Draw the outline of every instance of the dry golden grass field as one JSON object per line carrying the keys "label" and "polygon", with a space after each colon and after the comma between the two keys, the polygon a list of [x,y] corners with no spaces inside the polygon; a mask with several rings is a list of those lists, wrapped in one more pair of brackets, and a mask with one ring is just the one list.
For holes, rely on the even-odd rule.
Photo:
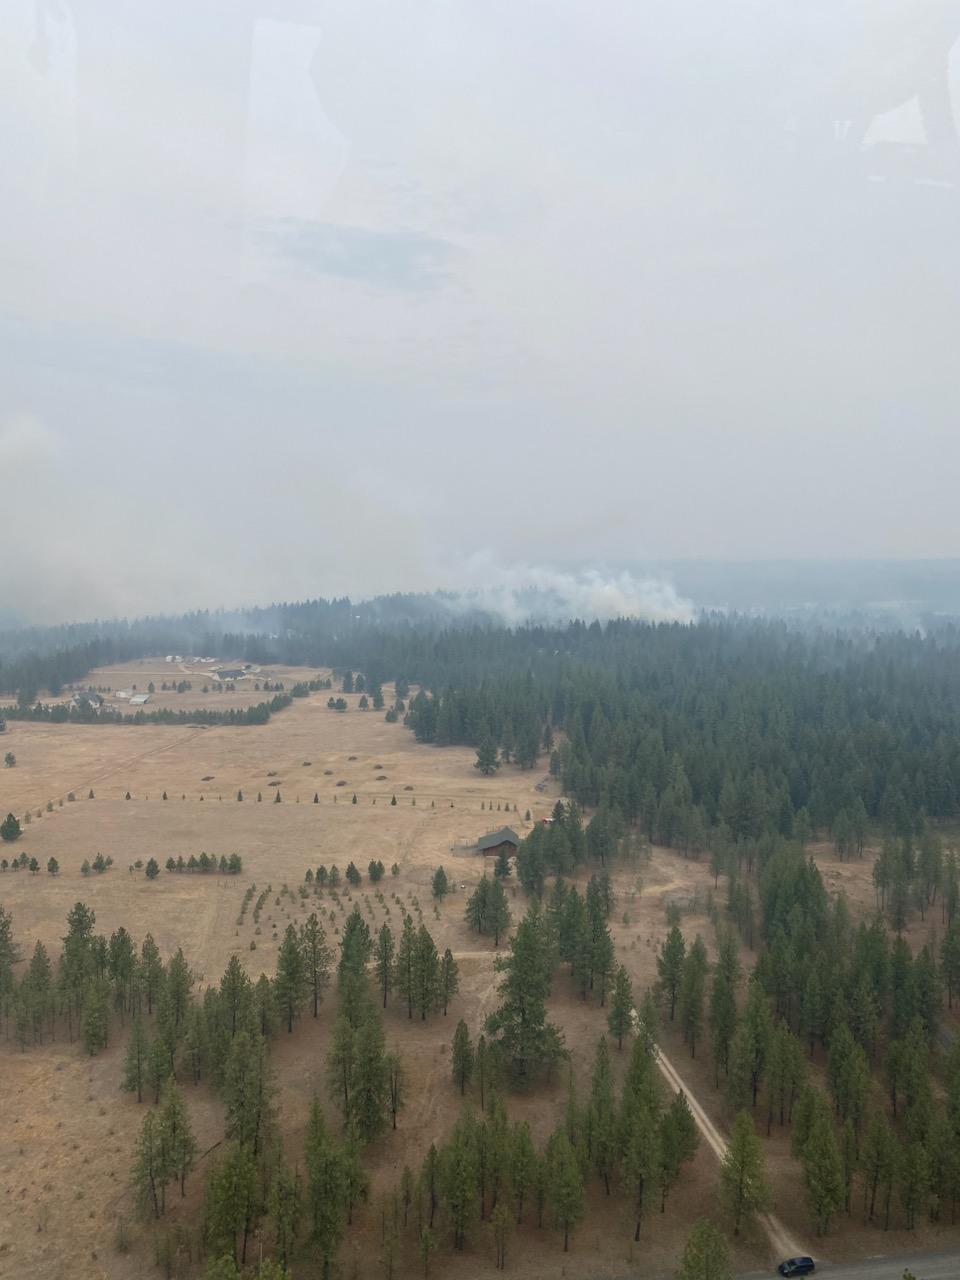
{"label": "dry golden grass field", "polygon": [[[0,879],[0,901],[13,914],[15,934],[27,957],[38,938],[56,955],[67,911],[80,898],[95,910],[99,932],[125,926],[139,943],[149,929],[166,956],[181,945],[202,988],[218,980],[231,954],[238,954],[252,976],[273,972],[282,929],[317,908],[331,942],[355,902],[375,928],[386,918],[395,930],[416,897],[439,948],[452,947],[462,980],[448,1016],[412,1024],[393,1002],[384,1015],[388,1047],[398,1046],[409,1075],[408,1099],[397,1130],[374,1142],[367,1154],[374,1190],[347,1233],[341,1255],[343,1277],[379,1275],[380,1194],[451,1129],[462,1102],[450,1079],[449,1048],[455,1022],[463,1016],[475,1036],[496,1002],[495,947],[471,932],[462,917],[466,896],[482,875],[482,859],[460,847],[502,823],[525,832],[524,813],[546,817],[559,793],[544,767],[481,778],[471,750],[428,748],[377,712],[330,712],[324,692],[296,702],[263,727],[196,727],[9,724],[4,743],[19,763],[0,773],[0,810],[33,816],[15,850],[61,863],[59,877],[8,873]],[[143,1106],[119,1089],[123,1042],[116,1030],[108,1050],[92,1059],[62,1039],[21,1053],[11,1038],[0,1040],[3,1121],[0,1148],[0,1277],[76,1280],[154,1276],[153,1225],[138,1222],[126,1187]],[[669,1275],[678,1257],[691,1221],[714,1207],[718,1163],[704,1143],[671,1196],[667,1214],[649,1213],[640,1245],[633,1245],[629,1200],[590,1184],[588,1213],[566,1256],[554,1227],[522,1226],[508,1245],[507,1270],[529,1278]],[[614,939],[639,995],[655,978],[655,951],[666,931],[663,894],[680,889],[699,903],[684,916],[684,932],[714,937],[704,906],[713,883],[706,866],[659,848],[642,866],[615,868]],[[326,1097],[324,1065],[337,999],[330,992],[317,1021],[308,1015],[273,1043],[280,1121],[288,1157],[299,1159],[311,1095]],[[593,1049],[606,1024],[606,1011],[579,1001],[563,976],[555,984],[550,1013],[563,1028],[580,1091],[588,1090]],[[768,1144],[779,1217],[811,1249],[816,1244],[786,1140],[775,1132]],[[127,868],[137,860],[200,853],[243,855],[239,877],[162,874],[152,883]],[[451,1254],[445,1237],[430,1272],[440,1278],[494,1275],[495,1255],[488,1224],[474,1226],[465,1257]],[[705,1051],[693,1062],[669,1029],[664,1048],[721,1130],[729,1121]],[[365,873],[361,889],[342,891],[339,911],[328,897],[298,897],[306,868],[352,861]],[[512,1118],[528,1117],[540,1139],[554,1126],[566,1101],[564,1070],[555,1084],[507,1101]],[[822,1251],[837,1260],[906,1244],[858,1227],[855,1219],[832,1234]],[[184,1087],[202,1153],[222,1136],[221,1103],[206,1087]],[[183,1201],[173,1195],[163,1229],[198,1222],[205,1162],[201,1160]],[[775,1259],[759,1229],[737,1246],[738,1269],[765,1271]],[[257,932],[250,911],[237,923],[244,891],[271,887]],[[430,897],[431,872],[443,863],[455,890],[436,913]],[[83,878],[79,865],[98,852],[114,857],[113,869]],[[381,907],[365,875],[371,858],[386,864]],[[867,860],[841,869],[852,896],[869,869]],[[151,679],[148,661],[111,672],[113,680]],[[113,1249],[118,1217],[127,1221],[131,1252]],[[410,1241],[397,1274],[421,1274]],[[927,1247],[944,1247],[957,1231],[923,1232]],[[515,917],[524,910],[523,894],[513,889]],[[318,673],[286,671],[286,683]],[[298,1265],[294,1277],[314,1275],[311,1264]],[[618,1075],[627,1058],[613,1050]]]}

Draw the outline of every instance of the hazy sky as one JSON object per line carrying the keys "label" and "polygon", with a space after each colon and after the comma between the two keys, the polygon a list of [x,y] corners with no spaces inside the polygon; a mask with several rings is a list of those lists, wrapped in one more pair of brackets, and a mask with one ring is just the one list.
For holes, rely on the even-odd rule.
{"label": "hazy sky", "polygon": [[0,18],[0,602],[40,619],[447,584],[481,585],[502,566],[623,562],[670,557],[960,555],[957,480],[960,473],[960,148],[960,0],[375,0],[5,0]]}

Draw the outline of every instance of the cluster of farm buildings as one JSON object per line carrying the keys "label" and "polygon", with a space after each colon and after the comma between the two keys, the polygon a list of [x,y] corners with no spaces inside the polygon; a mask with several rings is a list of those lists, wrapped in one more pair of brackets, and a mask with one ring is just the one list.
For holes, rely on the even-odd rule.
{"label": "cluster of farm buildings", "polygon": [[[247,663],[236,666],[213,666],[218,660],[212,657],[187,657],[172,654],[164,656],[167,663],[180,665],[188,674],[194,674],[188,667],[202,665],[208,669],[203,672],[204,677],[225,684],[256,676],[261,672],[261,667]],[[100,711],[106,706],[106,699],[101,693],[88,689],[78,689],[70,692],[70,704],[77,709]],[[112,698],[133,707],[141,707],[150,702],[152,695],[149,691],[139,691],[134,686],[111,691]]]}

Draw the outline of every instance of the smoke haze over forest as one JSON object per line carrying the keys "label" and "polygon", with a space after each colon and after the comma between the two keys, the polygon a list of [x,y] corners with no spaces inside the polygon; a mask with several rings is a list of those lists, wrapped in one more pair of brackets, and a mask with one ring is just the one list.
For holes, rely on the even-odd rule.
{"label": "smoke haze over forest", "polygon": [[[683,0],[652,13],[632,3],[416,4],[409,0],[171,0],[152,8],[107,0],[10,0],[0,16],[0,95],[15,126],[0,139],[0,538],[0,616],[42,622],[310,597],[449,587],[484,593],[507,619],[523,615],[528,587],[586,614],[689,618],[697,608],[898,603],[937,609],[952,592],[956,566],[850,570],[852,562],[958,557],[956,358],[960,150],[957,145],[959,4],[952,0],[745,5],[727,0]],[[794,566],[731,579],[688,563],[764,559]],[[844,561],[819,588],[797,562]]]}

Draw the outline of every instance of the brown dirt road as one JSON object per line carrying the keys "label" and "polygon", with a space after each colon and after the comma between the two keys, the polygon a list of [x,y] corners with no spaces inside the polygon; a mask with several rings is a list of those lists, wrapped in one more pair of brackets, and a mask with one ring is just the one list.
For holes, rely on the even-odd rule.
{"label": "brown dirt road", "polygon": [[[728,1151],[727,1143],[701,1105],[685,1083],[670,1060],[658,1049],[657,1060],[660,1071],[674,1092],[684,1092],[692,1114],[705,1141],[720,1162],[724,1160]],[[778,1258],[794,1257],[808,1253],[790,1234],[779,1219],[771,1213],[757,1215]]]}

